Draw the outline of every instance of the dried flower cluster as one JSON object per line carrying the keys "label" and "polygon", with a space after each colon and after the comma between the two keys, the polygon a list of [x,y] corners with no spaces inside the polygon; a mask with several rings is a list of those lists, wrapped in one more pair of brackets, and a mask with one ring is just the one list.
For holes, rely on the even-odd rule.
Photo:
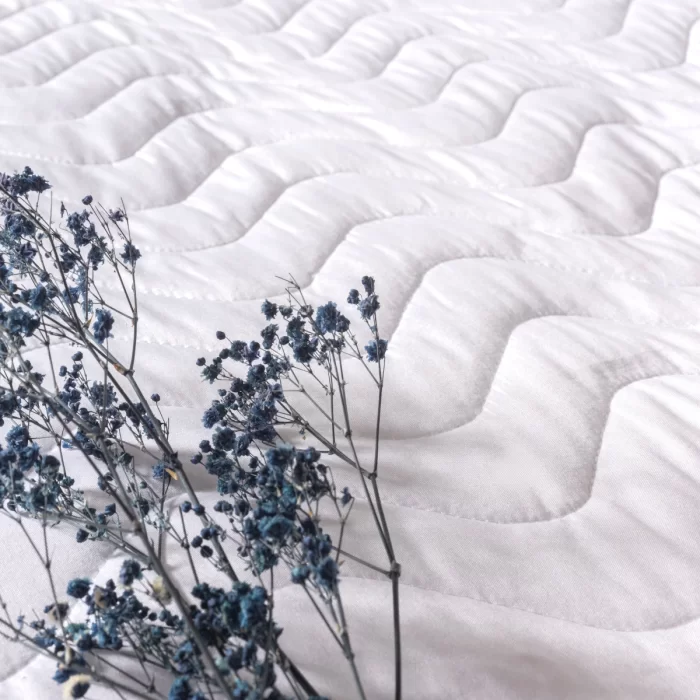
{"label": "dried flower cluster", "polygon": [[[285,577],[303,589],[351,668],[359,697],[365,697],[342,602],[342,560],[347,557],[384,574],[392,582],[397,699],[401,696],[401,658],[397,563],[379,491],[379,428],[387,346],[377,330],[379,302],[372,277],[362,278],[363,294],[354,288],[347,296],[371,336],[362,348],[347,319],[333,301],[313,309],[294,279],[287,280],[285,304],[265,300],[261,308],[266,323],[257,341],[230,340],[222,330],[215,335],[224,345],[216,357],[197,360],[203,379],[222,386],[202,417],[210,438],[202,441],[186,469],[170,444],[169,423],[160,410],[160,395],[145,396],[135,379],[138,318],[135,273],[141,254],[133,243],[125,207],[107,211],[85,196],[83,212],[68,212],[62,204],[57,224],[40,214],[39,197],[51,186],[29,168],[0,180],[0,352],[0,422],[8,424],[0,456],[0,514],[15,521],[48,574],[53,597],[38,618],[12,617],[1,598],[0,634],[42,650],[57,662],[55,678],[68,698],[84,697],[93,683],[107,686],[121,697],[166,697],[170,700],[319,698],[303,671],[303,660],[292,661],[283,648],[284,635],[274,619],[275,581]],[[46,529],[55,525],[74,528],[76,547],[107,540],[125,554],[118,578],[99,585],[84,576],[71,580],[65,592],[54,586]],[[353,467],[388,559],[384,568],[343,550],[343,532],[356,500],[348,487],[335,485],[333,459]],[[345,367],[350,361],[362,363],[378,391],[376,443],[371,464],[361,464],[353,437]],[[185,591],[173,580],[161,551],[168,538],[185,550],[197,585]],[[109,503],[98,509],[78,487],[65,455],[78,451]],[[209,513],[193,489],[188,472],[203,469],[215,480],[220,498]],[[130,357],[122,362],[109,347],[114,327],[123,322],[133,333]],[[103,272],[115,273],[121,293],[121,304],[100,293]],[[25,355],[28,348],[45,348],[46,366],[39,372]],[[74,345],[70,362],[60,366],[55,358],[56,343]],[[142,673],[126,671],[113,655],[126,654],[138,661]],[[179,509],[166,509],[166,497],[174,487],[185,491]],[[335,543],[324,527],[320,511],[331,512],[338,531]],[[226,589],[206,582],[217,570],[230,579]],[[39,520],[43,537],[33,537],[25,522]],[[304,415],[309,406],[323,420],[313,425]],[[303,450],[289,443],[293,434],[304,436]],[[304,383],[312,383],[325,401],[315,399]],[[80,615],[70,614],[70,602],[81,601]],[[148,474],[136,463],[148,458]],[[165,691],[158,686],[161,678],[170,677]]]}

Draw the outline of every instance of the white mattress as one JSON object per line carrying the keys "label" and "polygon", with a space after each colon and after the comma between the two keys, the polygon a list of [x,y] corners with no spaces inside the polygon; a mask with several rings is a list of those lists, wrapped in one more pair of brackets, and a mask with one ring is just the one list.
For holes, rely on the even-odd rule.
{"label": "white mattress", "polygon": [[[382,487],[401,562],[406,698],[657,700],[696,698],[700,659],[700,471],[698,466],[700,375],[700,44],[694,0],[239,0],[96,2],[65,0],[37,3],[0,1],[0,170],[29,166],[47,176],[70,206],[87,192],[108,205],[125,198],[144,257],[139,287],[145,317],[139,346],[142,384],[160,392],[177,429],[176,445],[187,455],[203,434],[199,418],[212,390],[199,381],[193,359],[215,348],[217,328],[252,338],[260,327],[259,303],[284,288],[275,275],[294,274],[314,302],[339,299],[367,273],[378,279],[384,333],[390,337]],[[360,665],[371,698],[391,697],[389,586],[348,563],[342,584]],[[292,585],[279,592],[287,646],[320,689],[339,699],[354,697],[345,666]],[[25,542],[1,520],[0,590],[16,612],[47,603],[49,592]],[[2,643],[1,699],[59,698],[50,663]],[[79,573],[107,576],[109,549],[84,545],[68,559],[56,556],[58,584]],[[370,526],[357,516],[348,544],[381,560]],[[69,534],[53,533],[58,555],[68,546]],[[373,426],[360,420],[355,431],[368,443]]]}

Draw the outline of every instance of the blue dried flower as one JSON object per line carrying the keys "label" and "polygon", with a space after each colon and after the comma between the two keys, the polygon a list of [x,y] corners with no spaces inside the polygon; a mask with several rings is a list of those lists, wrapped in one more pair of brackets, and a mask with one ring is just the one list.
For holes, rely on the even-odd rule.
{"label": "blue dried flower", "polygon": [[238,456],[245,456],[249,455],[249,447],[252,442],[252,439],[250,435],[245,433],[237,435],[236,441],[235,454]]}
{"label": "blue dried flower", "polygon": [[117,402],[117,397],[112,385],[108,384],[106,386],[101,382],[93,382],[93,383],[89,390],[89,397],[92,404],[97,407],[104,408],[108,408]]}
{"label": "blue dried flower", "polygon": [[260,532],[264,539],[277,543],[283,543],[293,530],[294,526],[293,521],[281,515],[276,515],[273,517],[265,517],[260,520],[259,524]]}
{"label": "blue dried flower", "polygon": [[88,254],[87,259],[91,266],[93,270],[97,270],[104,261],[104,251],[101,245],[92,245]]}
{"label": "blue dried flower", "polygon": [[212,437],[212,444],[217,449],[225,451],[230,451],[235,448],[236,434],[230,427],[224,427],[215,432]]}
{"label": "blue dried flower", "polygon": [[242,598],[240,604],[239,627],[245,631],[252,630],[257,626],[265,623],[267,616],[267,592],[262,586],[256,586],[246,592]]}
{"label": "blue dried flower", "polygon": [[90,215],[86,210],[82,213],[72,213],[67,217],[66,222],[67,227],[73,234],[74,242],[77,247],[82,247],[91,243],[97,238],[95,227],[93,223],[88,220]]}
{"label": "blue dried flower", "polygon": [[371,319],[380,307],[378,298],[375,294],[371,294],[359,303],[358,308],[363,319],[367,320]]}
{"label": "blue dried flower", "polygon": [[356,289],[351,289],[349,293],[347,298],[347,302],[351,304],[356,305],[359,303],[360,299],[359,291]]}
{"label": "blue dried flower", "polygon": [[130,587],[136,579],[140,579],[142,575],[141,566],[136,560],[130,559],[124,561],[121,566],[119,578],[122,585],[126,587]]}
{"label": "blue dried flower", "polygon": [[230,357],[234,360],[240,362],[244,362],[244,354],[247,349],[247,344],[243,341],[238,340],[234,340],[231,344],[230,349]]}
{"label": "blue dried flower", "polygon": [[306,565],[303,565],[292,568],[291,575],[291,579],[293,583],[298,584],[303,584],[309,577],[311,573],[310,568]]}
{"label": "blue dried flower", "polygon": [[53,680],[60,684],[65,683],[70,677],[77,672],[63,667],[57,669],[53,676]]}
{"label": "blue dried flower", "polygon": [[42,176],[34,174],[31,168],[25,167],[22,173],[18,173],[8,178],[6,183],[3,183],[10,194],[15,197],[21,197],[25,196],[30,192],[40,193],[50,188],[49,184]]}
{"label": "blue dried flower", "polygon": [[123,260],[126,264],[134,265],[141,256],[139,249],[131,243],[127,242],[124,246],[121,256]]}
{"label": "blue dried flower", "polygon": [[321,333],[334,333],[337,329],[338,321],[340,317],[340,313],[337,309],[336,303],[332,302],[328,302],[328,303],[318,308],[316,312],[316,323]]}
{"label": "blue dried flower", "polygon": [[176,678],[171,687],[168,696],[168,700],[190,700],[191,694],[191,690],[188,677],[185,676]]}
{"label": "blue dried flower", "polygon": [[304,450],[296,451],[295,455],[297,462],[310,464],[319,460],[321,456],[320,452],[313,447],[309,447]]}
{"label": "blue dried flower", "polygon": [[253,552],[252,560],[255,570],[258,575],[276,565],[278,561],[278,557],[273,550],[267,546],[260,543],[255,546]]}
{"label": "blue dried flower", "polygon": [[7,446],[15,450],[18,450],[27,446],[29,439],[29,434],[26,427],[21,425],[16,425],[7,432],[6,437]]}
{"label": "blue dried flower", "polygon": [[95,316],[95,320],[93,323],[93,334],[97,343],[103,344],[108,337],[112,337],[111,332],[114,323],[114,319],[111,313],[105,309],[100,308],[96,310]]}
{"label": "blue dried flower", "polygon": [[[214,382],[219,376],[222,370],[220,362],[220,358],[216,358],[212,364],[205,366],[201,373],[204,378],[209,381],[210,384]],[[219,360],[218,362],[215,360]]]}
{"label": "blue dried flower", "polygon": [[288,319],[293,313],[293,308],[290,306],[280,306],[279,309],[280,314],[281,314],[284,319]]}
{"label": "blue dried flower", "polygon": [[302,319],[298,318],[294,318],[288,322],[287,327],[287,336],[294,341],[299,341],[303,340],[304,336],[304,331],[305,323]]}
{"label": "blue dried flower", "polygon": [[209,409],[206,410],[203,416],[202,421],[205,428],[210,429],[225,417],[226,413],[226,407],[216,400]]}
{"label": "blue dried flower", "polygon": [[285,444],[281,444],[267,451],[265,458],[268,465],[275,467],[279,469],[284,469],[291,464],[295,456],[295,448],[291,445]]}
{"label": "blue dried flower", "polygon": [[265,315],[266,320],[272,320],[276,316],[278,309],[277,305],[269,300],[265,300],[262,305],[261,308],[262,313]]}
{"label": "blue dried flower", "polygon": [[259,365],[255,365],[250,368],[247,375],[247,380],[249,384],[254,385],[264,383],[266,378],[266,370],[264,365],[260,364]]}
{"label": "blue dried flower", "polygon": [[86,195],[82,200],[83,205],[88,206],[92,203],[93,199],[94,198],[90,195]]}
{"label": "blue dried flower", "polygon": [[269,350],[273,346],[276,335],[279,328],[277,324],[270,324],[261,331],[261,337],[264,339],[262,344],[264,348]]}
{"label": "blue dried flower", "polygon": [[259,355],[260,345],[257,341],[253,340],[248,345],[245,352],[245,360],[250,364],[256,359],[258,359]]}
{"label": "blue dried flower", "polygon": [[66,591],[69,596],[80,599],[85,597],[89,592],[92,581],[86,578],[77,578],[69,581]]}
{"label": "blue dried flower", "polygon": [[308,364],[313,358],[318,346],[318,340],[316,337],[310,338],[312,337],[305,336],[293,344],[293,353],[296,361],[303,364]]}
{"label": "blue dried flower", "polygon": [[22,240],[32,237],[36,232],[36,228],[33,222],[26,218],[21,213],[11,213],[5,216],[5,226],[4,237],[7,242],[12,257],[18,256],[17,262],[21,262],[22,259],[31,260],[33,256],[30,252],[30,248],[26,248],[22,250]]}
{"label": "blue dried flower", "polygon": [[28,301],[29,305],[33,310],[38,311],[42,310],[47,306],[49,299],[47,288],[40,284],[34,289],[30,293]]}
{"label": "blue dried flower", "polygon": [[314,570],[314,578],[319,585],[327,589],[333,589],[337,582],[339,571],[338,567],[335,561],[332,557],[325,557],[321,562]]}
{"label": "blue dried flower", "polygon": [[218,451],[214,451],[207,459],[205,465],[208,473],[215,475],[221,478],[226,478],[230,477],[234,463],[231,459],[228,458],[224,452]]}
{"label": "blue dried flower", "polygon": [[81,528],[77,530],[76,535],[76,540],[78,543],[82,543],[86,541],[87,540],[89,536],[88,532]]}
{"label": "blue dried flower", "polygon": [[[40,450],[38,445],[34,444],[30,444],[18,452],[17,457],[17,466],[21,471],[25,472],[35,466],[40,456]],[[49,463],[50,467],[54,463]]]}
{"label": "blue dried flower", "polygon": [[367,276],[363,276],[361,280],[363,287],[368,295],[374,293],[375,287],[375,281],[373,277]]}
{"label": "blue dried flower", "polygon": [[385,357],[387,346],[387,340],[379,339],[378,341],[374,340],[370,341],[365,347],[367,354],[367,359],[372,362],[377,362]]}
{"label": "blue dried flower", "polygon": [[11,310],[6,316],[4,324],[6,329],[11,335],[29,337],[40,327],[40,321],[39,317],[33,315],[23,309],[16,307]]}
{"label": "blue dried flower", "polygon": [[350,322],[344,315],[340,314],[339,315],[336,326],[336,332],[341,333],[348,331],[350,327]]}

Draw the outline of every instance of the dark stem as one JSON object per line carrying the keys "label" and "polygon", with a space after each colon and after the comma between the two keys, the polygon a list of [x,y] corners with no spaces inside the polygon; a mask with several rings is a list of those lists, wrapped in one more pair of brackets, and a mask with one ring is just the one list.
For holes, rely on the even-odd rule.
{"label": "dark stem", "polygon": [[391,577],[391,572],[383,569],[364,560],[350,553],[335,546],[332,546],[332,549],[336,550],[339,555],[341,554],[357,562],[386,576]]}
{"label": "dark stem", "polygon": [[386,519],[384,513],[377,482],[377,476],[374,472],[369,478],[372,484],[376,505],[378,515],[381,522],[381,529],[384,534],[387,551],[391,563],[395,561],[393,548]]}
{"label": "dark stem", "polygon": [[[22,631],[11,623],[0,618],[0,625],[11,630],[13,634],[13,638],[24,645],[35,653],[41,654],[55,661],[59,662],[63,661],[60,656],[37,646],[32,637]],[[144,693],[134,688],[102,675],[94,667],[90,667],[89,672],[95,682],[111,689],[117,688],[131,694],[133,696],[145,700],[153,700],[153,695]]]}
{"label": "dark stem", "polygon": [[374,458],[373,473],[376,474],[378,470],[379,452],[380,427],[384,380],[384,375],[382,369],[382,362],[380,361],[378,369],[379,374],[378,395],[378,401],[377,414],[375,438],[375,451]]}
{"label": "dark stem", "polygon": [[277,652],[278,660],[282,668],[286,669],[308,696],[318,696],[318,693],[306,678],[300,670],[282,650],[278,645]]}
{"label": "dark stem", "polygon": [[183,540],[184,544],[181,544],[186,551],[191,570],[196,584],[198,585],[200,582],[192,556],[186,526],[182,510],[179,506],[178,509],[183,529]]}
{"label": "dark stem", "polygon": [[344,649],[343,644],[341,640],[332,628],[326,617],[323,613],[318,604],[314,599],[312,595],[308,589],[305,584],[303,586],[305,591],[311,602],[332,636],[341,649]]}
{"label": "dark stem", "polygon": [[395,700],[401,700],[402,694],[402,670],[401,647],[400,618],[399,595],[399,586],[400,566],[394,562],[391,574],[392,589],[394,639],[395,673]]}
{"label": "dark stem", "polygon": [[343,642],[345,655],[350,665],[358,692],[362,700],[366,700],[366,696],[362,684],[357,667],[353,650],[350,641],[347,624],[341,599],[337,585],[334,586],[334,597],[338,604],[338,612],[340,617],[341,633],[341,638]]}

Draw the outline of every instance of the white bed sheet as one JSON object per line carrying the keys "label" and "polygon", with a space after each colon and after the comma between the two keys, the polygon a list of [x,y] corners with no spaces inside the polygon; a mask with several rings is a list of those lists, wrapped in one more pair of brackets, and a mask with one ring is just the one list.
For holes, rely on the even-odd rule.
{"label": "white bed sheet", "polygon": [[[183,455],[204,435],[199,418],[212,390],[198,379],[193,359],[214,349],[216,328],[251,338],[260,326],[260,300],[281,294],[280,274],[293,273],[315,302],[342,298],[364,273],[379,280],[384,333],[390,337],[382,487],[401,562],[406,698],[658,700],[696,698],[700,665],[700,473],[698,469],[700,273],[700,43],[697,2],[689,0],[278,0],[125,2],[0,0],[0,170],[29,166],[47,176],[70,207],[87,192],[106,204],[125,198],[144,257],[138,284],[144,319],[139,348],[142,384],[161,393]],[[348,564],[342,586],[370,698],[391,698],[389,586]],[[287,586],[278,606],[300,666],[332,698],[353,698],[347,671],[295,589]],[[50,594],[25,543],[1,520],[0,591],[15,611],[45,604]],[[17,647],[0,644],[0,699],[59,698],[50,664]],[[114,566],[108,547],[86,546],[55,562],[59,585],[78,573],[105,576]],[[347,543],[380,559],[368,525],[356,517]],[[373,426],[360,416],[355,433],[367,443]],[[58,553],[68,545],[69,534],[52,533]],[[173,565],[186,577],[184,564],[173,551]]]}

